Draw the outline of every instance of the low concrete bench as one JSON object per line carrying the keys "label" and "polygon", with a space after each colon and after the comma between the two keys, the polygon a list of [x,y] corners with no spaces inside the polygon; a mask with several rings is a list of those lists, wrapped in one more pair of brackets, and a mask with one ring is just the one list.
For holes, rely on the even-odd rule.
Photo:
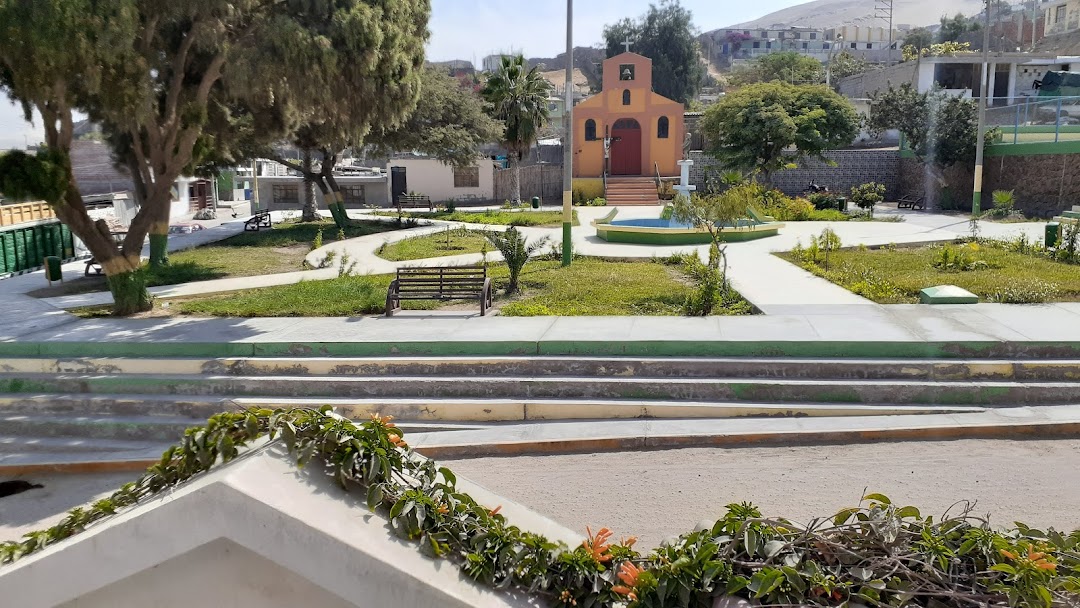
{"label": "low concrete bench", "polygon": [[386,299],[386,316],[393,316],[394,312],[400,308],[402,302],[408,300],[436,300],[440,301],[474,299],[479,299],[481,316],[485,316],[488,308],[492,306],[493,294],[491,279],[487,276],[485,266],[459,266],[457,267],[423,268],[398,268],[396,279],[391,282]]}

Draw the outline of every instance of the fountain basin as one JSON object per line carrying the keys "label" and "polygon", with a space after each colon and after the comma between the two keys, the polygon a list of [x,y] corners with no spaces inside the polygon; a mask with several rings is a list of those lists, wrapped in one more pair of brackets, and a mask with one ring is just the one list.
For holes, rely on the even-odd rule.
{"label": "fountain basin", "polygon": [[[596,228],[598,237],[609,242],[673,246],[709,244],[712,240],[708,231],[667,219],[653,218],[615,220],[619,210],[615,209],[605,217],[593,221],[592,225]],[[785,224],[777,222],[762,221],[752,218],[739,219],[736,225],[723,228],[720,233],[721,240],[728,242],[738,242],[776,236]]]}

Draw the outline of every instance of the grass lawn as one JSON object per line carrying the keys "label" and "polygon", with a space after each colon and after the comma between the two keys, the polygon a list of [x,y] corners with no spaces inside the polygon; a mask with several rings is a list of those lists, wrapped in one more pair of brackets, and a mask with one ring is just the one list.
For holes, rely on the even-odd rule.
{"label": "grass lawn", "polygon": [[472,253],[480,253],[486,244],[489,251],[495,249],[488,242],[482,232],[458,229],[450,229],[434,234],[411,238],[393,243],[384,243],[376,252],[378,256],[391,261],[404,261]]}
{"label": "grass lawn", "polygon": [[[263,229],[257,232],[245,232],[215,243],[169,254],[169,264],[161,268],[148,268],[148,286],[159,286],[232,277],[254,276],[303,270],[302,264],[317,234],[322,231],[324,245],[337,240],[338,230],[332,220],[324,219],[318,222],[279,222],[270,229]],[[31,292],[34,297],[50,297],[107,290],[104,276],[91,276]],[[344,232],[346,239],[398,229],[391,223],[354,221]]]}
{"label": "grass lawn", "polygon": [[[694,287],[679,266],[668,266],[651,261],[629,262],[613,262],[591,259],[577,259],[570,268],[562,268],[558,261],[536,260],[527,265],[520,278],[521,292],[509,298],[501,294],[509,276],[503,264],[492,264],[489,269],[497,290],[496,305],[505,316],[591,316],[614,315],[673,316],[683,315],[683,304]],[[160,309],[153,314],[175,314],[200,316],[247,317],[300,317],[346,316],[383,313],[390,275],[354,276],[324,281],[313,281],[186,300],[173,300],[167,311]],[[405,309],[460,308],[471,312],[479,307],[473,302],[407,302]],[[751,306],[735,295],[726,308],[718,309],[715,314],[751,314]],[[85,316],[100,316],[106,310],[84,309],[78,313]]]}
{"label": "grass lawn", "polygon": [[[918,302],[920,289],[947,284],[956,285],[978,295],[982,301],[1006,303],[1035,303],[1053,301],[1080,301],[1080,266],[1052,260],[1042,255],[1016,252],[995,244],[970,244],[897,249],[865,250],[844,250],[830,254],[830,269],[826,272],[821,255],[816,264],[801,261],[800,266],[857,294],[882,304]],[[939,269],[947,248],[953,261],[947,270]],[[792,252],[777,255],[796,263]],[[958,263],[955,256],[962,256]]]}
{"label": "grass lawn", "polygon": [[[561,211],[508,210],[500,209],[496,210],[474,211],[457,210],[453,212],[444,211],[430,212],[404,212],[403,217],[463,222],[492,225],[525,226],[554,227],[562,224],[563,215]],[[397,217],[397,213],[393,211],[379,211],[378,215],[393,217]],[[573,213],[573,225],[579,225],[576,209]]]}

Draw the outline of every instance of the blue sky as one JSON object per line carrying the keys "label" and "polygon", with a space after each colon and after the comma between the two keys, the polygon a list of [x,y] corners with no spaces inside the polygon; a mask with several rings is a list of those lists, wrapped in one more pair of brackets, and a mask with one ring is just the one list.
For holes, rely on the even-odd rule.
{"label": "blue sky", "polygon": [[[486,55],[506,50],[522,51],[528,56],[553,57],[565,49],[565,0],[432,0],[431,39],[428,50],[429,60],[463,59],[479,61]],[[626,17],[636,17],[647,10],[651,0],[575,0],[575,45],[590,46],[600,42],[604,25]],[[745,3],[732,0],[682,0],[682,4],[694,13],[696,25],[703,30],[714,29],[760,17],[775,10],[800,3],[804,0],[761,0]],[[33,143],[40,139],[40,124],[32,126],[24,121],[20,110],[0,96],[0,149],[23,147],[26,141]]]}

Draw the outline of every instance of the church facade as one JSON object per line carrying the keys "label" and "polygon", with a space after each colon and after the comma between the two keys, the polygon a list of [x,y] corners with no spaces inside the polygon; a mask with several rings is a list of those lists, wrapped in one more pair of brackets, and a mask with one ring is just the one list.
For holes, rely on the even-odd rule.
{"label": "church facade", "polygon": [[652,89],[652,59],[631,52],[626,52],[606,60],[603,64],[603,92],[583,101],[574,108],[574,176],[578,178],[599,178],[606,174],[610,176],[654,176],[658,167],[662,176],[673,176],[679,173],[677,162],[682,159],[685,133],[683,104],[655,94]]}

